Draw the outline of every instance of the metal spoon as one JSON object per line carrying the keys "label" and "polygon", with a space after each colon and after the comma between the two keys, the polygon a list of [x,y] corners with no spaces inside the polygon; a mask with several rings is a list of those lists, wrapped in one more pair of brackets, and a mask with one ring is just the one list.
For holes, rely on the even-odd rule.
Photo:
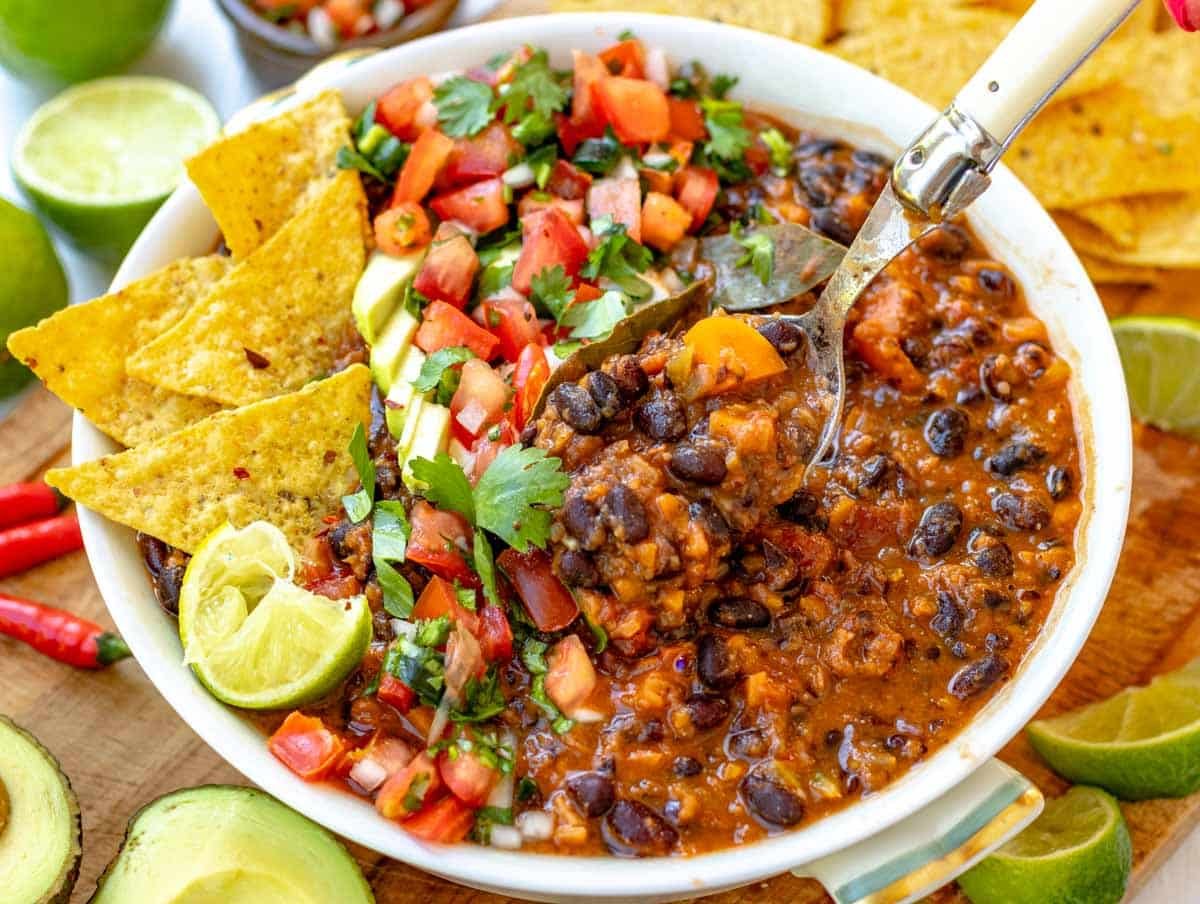
{"label": "metal spoon", "polygon": [[777,315],[801,328],[807,336],[810,368],[834,396],[808,470],[825,458],[840,428],[845,394],[843,335],[848,313],[871,281],[906,248],[970,205],[990,184],[989,173],[1014,139],[1066,80],[1138,5],[1138,0],[1037,0],[959,93],[951,104],[897,159],[889,181],[814,307],[802,315]]}

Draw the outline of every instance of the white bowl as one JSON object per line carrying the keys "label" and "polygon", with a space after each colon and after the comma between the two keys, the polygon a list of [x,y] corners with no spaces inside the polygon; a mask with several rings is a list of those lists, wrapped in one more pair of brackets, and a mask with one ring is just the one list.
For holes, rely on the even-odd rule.
{"label": "white bowl", "polygon": [[[1022,283],[1034,311],[1048,326],[1056,350],[1074,368],[1070,387],[1082,454],[1084,510],[1077,534],[1078,564],[1064,581],[1046,626],[1015,674],[956,739],[889,787],[815,824],[744,847],[670,861],[531,855],[468,845],[443,848],[416,841],[355,796],[299,780],[268,753],[264,737],[243,718],[205,693],[184,664],[174,622],[156,604],[132,531],[81,511],[84,538],[95,576],[114,619],[146,673],[178,713],[215,751],[259,786],[342,836],[422,869],[479,888],[544,900],[667,900],[715,892],[788,871],[849,848],[944,797],[1016,735],[1058,684],[1080,649],[1104,600],[1123,539],[1130,481],[1130,433],[1121,367],[1103,310],[1078,260],[1042,208],[1008,171],[999,168],[991,189],[975,204],[969,219],[980,236]],[[320,81],[341,88],[352,110],[404,77],[473,65],[528,41],[549,49],[554,64],[567,66],[571,48],[598,50],[629,28],[649,44],[663,47],[674,64],[699,57],[709,69],[740,76],[734,96],[800,124],[810,124],[881,151],[896,153],[932,119],[936,111],[887,82],[817,50],[754,32],[695,20],[631,14],[577,14],[497,21],[432,36],[356,62],[342,70],[304,82],[304,92]],[[167,201],[133,248],[113,283],[116,288],[179,257],[210,252],[217,237],[216,227],[194,187],[185,184]],[[78,415],[74,431],[74,457],[78,463],[114,451],[112,443]]]}

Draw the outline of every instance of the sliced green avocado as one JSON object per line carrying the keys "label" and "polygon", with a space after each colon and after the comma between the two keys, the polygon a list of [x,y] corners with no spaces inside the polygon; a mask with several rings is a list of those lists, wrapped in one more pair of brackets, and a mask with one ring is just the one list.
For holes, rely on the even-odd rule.
{"label": "sliced green avocado", "polygon": [[390,319],[380,335],[377,343],[370,348],[370,367],[374,381],[385,395],[390,391],[404,356],[411,344],[419,326],[417,319],[406,310],[397,310]]}
{"label": "sliced green avocado", "polygon": [[411,461],[416,458],[433,459],[438,453],[446,450],[449,441],[451,413],[449,408],[432,402],[425,402],[420,408],[413,432],[411,443],[403,454],[398,454],[402,469],[402,481],[412,491],[417,490],[411,471]]}
{"label": "sliced green avocado", "polygon": [[378,251],[372,253],[356,286],[352,302],[352,310],[359,331],[369,345],[373,345],[395,310],[408,283],[412,281],[424,256],[424,248],[399,257],[388,255]]}
{"label": "sliced green avocado", "polygon": [[414,398],[418,394],[412,383],[419,375],[426,358],[425,353],[415,346],[410,346],[399,366],[398,372],[385,401],[388,428],[393,437],[399,438]]}
{"label": "sliced green avocado", "polygon": [[250,788],[213,785],[181,790],[157,799],[138,812],[131,821],[122,849],[100,879],[90,904],[315,904],[374,902],[374,897],[357,864],[342,845],[324,829],[264,793]]}
{"label": "sliced green avocado", "polygon": [[0,716],[0,899],[23,904],[66,904],[77,879],[81,853],[81,829],[78,803],[69,783],[53,756],[32,737],[4,716]]}

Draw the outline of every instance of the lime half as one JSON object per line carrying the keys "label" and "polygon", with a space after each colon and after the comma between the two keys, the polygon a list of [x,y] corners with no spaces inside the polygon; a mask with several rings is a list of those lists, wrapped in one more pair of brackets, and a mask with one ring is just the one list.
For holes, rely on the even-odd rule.
{"label": "lime half", "polygon": [[190,88],[166,79],[149,77],[115,77],[89,82],[66,90],[38,109],[18,134],[12,154],[13,178],[41,211],[83,249],[112,261],[125,253],[157,208],[184,176],[183,162],[217,137],[220,121],[208,101]]}
{"label": "lime half", "polygon": [[180,591],[179,625],[186,661],[212,694],[227,704],[248,709],[275,709],[293,707],[312,701],[331,691],[360,662],[372,634],[371,614],[364,595],[337,601],[307,591],[290,582],[295,560],[281,531],[261,520],[239,530],[227,525],[206,538],[189,563]]}
{"label": "lime half", "polygon": [[1200,369],[1195,365],[1200,359],[1200,320],[1182,317],[1146,315],[1116,318],[1111,323],[1119,350],[1134,416],[1148,424],[1195,438],[1200,438]]}
{"label": "lime half", "polygon": [[974,904],[1116,904],[1123,898],[1132,866],[1132,846],[1128,831],[1116,800],[1099,789],[1076,786],[1061,797],[1048,802],[1042,814],[1028,828],[957,879],[960,886]]}
{"label": "lime half", "polygon": [[1154,678],[1147,686],[1127,689],[1110,698],[1052,719],[1034,721],[1026,730],[1032,745],[1054,770],[1073,782],[1101,786],[1123,799],[1136,800],[1160,797],[1181,797],[1200,789],[1200,659],[1178,671]]}

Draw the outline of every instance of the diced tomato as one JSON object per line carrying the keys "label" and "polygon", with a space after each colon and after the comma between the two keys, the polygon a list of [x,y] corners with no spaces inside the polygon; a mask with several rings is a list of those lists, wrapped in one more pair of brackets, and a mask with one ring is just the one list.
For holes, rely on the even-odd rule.
{"label": "diced tomato", "polygon": [[668,153],[677,164],[677,169],[681,169],[689,165],[693,151],[694,145],[692,141],[680,141],[676,140],[671,142],[668,148]]}
{"label": "diced tomato", "polygon": [[575,292],[575,303],[582,303],[595,300],[605,294],[602,290],[593,284],[585,282],[580,282]]}
{"label": "diced tomato", "polygon": [[611,74],[636,79],[644,78],[645,62],[645,50],[641,41],[637,39],[627,39],[608,47],[599,54],[599,58]]}
{"label": "diced tomato", "polygon": [[719,189],[719,179],[715,171],[704,167],[688,166],[677,172],[675,176],[675,196],[678,201],[691,215],[690,229],[694,231],[700,227],[708,217],[714,205]]}
{"label": "diced tomato", "polygon": [[306,587],[312,582],[316,582],[330,575],[334,570],[335,564],[328,534],[321,534],[310,538],[305,543],[296,577],[299,584]]}
{"label": "diced tomato", "polygon": [[418,811],[429,801],[434,799],[443,786],[437,765],[427,752],[422,752],[412,759],[409,764],[388,779],[379,790],[375,800],[376,810],[388,819],[402,819]]}
{"label": "diced tomato", "polygon": [[429,580],[416,602],[412,614],[413,620],[425,620],[437,618],[449,614],[453,620],[462,607],[457,598],[453,584],[448,580],[435,575]]}
{"label": "diced tomato", "polygon": [[553,572],[550,558],[544,551],[531,546],[527,552],[522,553],[513,548],[506,549],[497,559],[498,564],[511,581],[535,625],[542,631],[555,631],[563,629],[570,625],[578,615],[579,610],[574,598]]}
{"label": "diced tomato", "polygon": [[[580,50],[573,50],[573,91],[570,123],[579,136],[579,140],[588,137],[598,137],[603,134],[605,119],[602,111],[594,106],[594,88],[597,83],[610,75],[606,66],[599,58]],[[568,154],[574,153],[574,147],[564,142]]]}
{"label": "diced tomato", "polygon": [[559,159],[554,162],[545,190],[565,200],[583,200],[586,196],[587,190],[593,180],[590,174],[579,169],[566,160]]}
{"label": "diced tomato", "polygon": [[304,13],[309,11],[321,1],[319,0],[254,0],[254,5],[260,9],[267,10],[287,10],[291,13]]}
{"label": "diced tomato", "polygon": [[327,777],[340,760],[347,747],[346,743],[340,736],[329,730],[319,718],[308,716],[297,710],[290,713],[268,741],[269,751],[296,774],[307,781],[317,781]]}
{"label": "diced tomato", "polygon": [[560,113],[556,113],[555,118],[557,134],[566,154],[573,155],[583,141],[590,138],[599,138],[604,134],[605,126],[603,120],[597,119],[591,123],[577,124],[570,118]]}
{"label": "diced tomato", "polygon": [[449,239],[434,242],[427,254],[413,282],[413,288],[427,298],[447,303],[457,309],[463,308],[470,296],[475,276],[480,268],[479,260],[467,236],[459,234]]}
{"label": "diced tomato", "polygon": [[364,33],[370,26],[370,20],[364,21],[364,17],[370,16],[370,12],[363,0],[324,0],[323,8],[336,27],[343,38],[350,38]]}
{"label": "diced tomato", "polygon": [[503,449],[517,442],[518,436],[511,423],[506,418],[475,440],[471,447],[471,468],[468,475],[473,485],[477,483],[479,479]]}
{"label": "diced tomato", "polygon": [[427,215],[421,205],[413,202],[403,202],[384,211],[376,217],[373,225],[376,246],[386,254],[401,255],[412,249],[429,243],[432,235],[431,225]]}
{"label": "diced tomato", "polygon": [[530,293],[532,277],[547,269],[561,264],[568,278],[575,278],[586,261],[589,251],[588,246],[567,216],[557,209],[552,208],[521,219],[523,244],[512,278],[513,288],[525,295]]}
{"label": "diced tomato", "polygon": [[523,219],[538,212],[552,208],[556,208],[564,213],[573,224],[581,226],[584,222],[584,202],[579,199],[565,199],[549,193],[537,191],[533,191],[525,194],[518,203],[518,216]]}
{"label": "diced tomato", "polygon": [[401,170],[391,201],[392,206],[406,202],[421,202],[432,188],[437,177],[455,147],[454,141],[435,129],[429,129],[421,134],[414,144]]}
{"label": "diced tomato", "polygon": [[677,242],[681,240],[691,226],[693,215],[670,196],[656,192],[649,192],[646,197],[642,212],[642,226],[645,243],[663,252],[669,251]]}
{"label": "diced tomato", "polygon": [[345,599],[355,596],[362,592],[362,585],[352,571],[344,567],[339,567],[325,577],[305,583],[306,589],[315,594],[334,600]]}
{"label": "diced tomato", "polygon": [[422,500],[415,504],[410,513],[411,531],[406,554],[407,559],[425,567],[447,581],[457,581],[466,586],[478,586],[478,579],[468,565],[463,553],[471,548],[470,526],[458,513],[440,511]]}
{"label": "diced tomato", "polygon": [[652,191],[669,194],[672,190],[673,182],[673,175],[669,172],[641,166],[638,171],[640,179],[644,182],[647,191]]}
{"label": "diced tomato", "polygon": [[692,142],[703,140],[707,135],[706,124],[696,101],[668,96],[669,117],[671,138]]}
{"label": "diced tomato", "polygon": [[548,671],[545,677],[546,694],[565,714],[570,715],[590,696],[596,684],[596,674],[586,650],[577,635],[571,634],[556,643],[547,656]]}
{"label": "diced tomato", "polygon": [[521,151],[521,146],[512,137],[507,126],[497,120],[474,137],[457,139],[439,181],[449,185],[467,184],[500,175],[511,166]]}
{"label": "diced tomato", "polygon": [[444,220],[452,220],[463,224],[480,234],[487,233],[508,223],[510,212],[505,198],[504,184],[500,178],[491,178],[433,198],[430,204],[436,214]]}
{"label": "diced tomato", "polygon": [[451,428],[453,435],[466,445],[470,445],[478,437],[486,433],[489,427],[499,423],[503,417],[509,396],[508,386],[500,375],[483,360],[476,358],[463,363],[459,385],[451,401]]}
{"label": "diced tomato", "polygon": [[382,673],[376,695],[379,700],[392,706],[403,713],[407,713],[416,702],[416,695],[413,690],[397,678],[389,673]]}
{"label": "diced tomato", "polygon": [[484,657],[488,662],[505,662],[511,659],[513,654],[513,635],[507,615],[501,607],[489,604],[482,607],[479,612],[480,620],[479,637]]}
{"label": "diced tomato", "polygon": [[616,76],[611,76],[598,82],[595,88],[596,96],[618,139],[625,144],[641,144],[665,140],[670,132],[670,115],[666,94],[657,86],[647,81]]}
{"label": "diced tomato", "polygon": [[471,613],[474,623],[469,625],[461,618],[455,619],[453,628],[447,640],[444,659],[445,665],[444,673],[445,691],[452,701],[465,700],[466,689],[471,682],[481,679],[486,675],[487,667],[480,644],[475,634],[479,629],[478,617]]}
{"label": "diced tomato", "polygon": [[384,769],[388,778],[407,766],[414,759],[414,751],[405,741],[381,731],[376,731],[366,746],[348,752],[343,758],[339,771],[350,772],[356,764],[368,758]]}
{"label": "diced tomato", "polygon": [[396,136],[405,141],[414,141],[422,131],[416,124],[417,113],[424,103],[432,100],[434,88],[431,80],[424,75],[396,84],[378,99],[374,121],[383,125]]}
{"label": "diced tomato", "polygon": [[475,810],[465,805],[451,794],[401,823],[402,828],[414,836],[426,841],[436,843],[453,844],[462,841],[472,829],[475,819]]}
{"label": "diced tomato", "polygon": [[770,170],[771,164],[769,152],[765,147],[755,144],[746,149],[744,157],[746,163],[754,174],[758,176],[762,176]]}
{"label": "diced tomato", "polygon": [[440,754],[437,761],[442,780],[455,797],[468,806],[478,808],[484,804],[500,776],[498,770],[491,768],[472,752],[454,748],[452,757],[449,751]]}
{"label": "diced tomato", "polygon": [[[550,375],[550,369],[542,344],[538,341],[533,341],[521,351],[513,376],[513,384],[515,395],[513,410],[514,428],[518,431],[522,430],[531,418],[534,407]],[[581,284],[581,289],[588,284]]]}
{"label": "diced tomato", "polygon": [[636,178],[616,178],[610,177],[598,180],[592,184],[587,195],[587,209],[589,218],[593,221],[603,216],[610,216],[614,222],[625,225],[627,234],[636,242],[641,241],[641,194],[639,182]]}
{"label": "diced tomato", "polygon": [[498,298],[482,302],[477,308],[474,316],[500,340],[499,351],[507,361],[515,363],[526,345],[540,338],[540,325],[533,305],[522,298]]}
{"label": "diced tomato", "polygon": [[499,344],[499,340],[456,308],[444,302],[436,301],[425,308],[423,321],[414,339],[416,345],[424,352],[431,353],[445,347],[464,346],[468,348],[478,357],[486,361],[491,358]]}

